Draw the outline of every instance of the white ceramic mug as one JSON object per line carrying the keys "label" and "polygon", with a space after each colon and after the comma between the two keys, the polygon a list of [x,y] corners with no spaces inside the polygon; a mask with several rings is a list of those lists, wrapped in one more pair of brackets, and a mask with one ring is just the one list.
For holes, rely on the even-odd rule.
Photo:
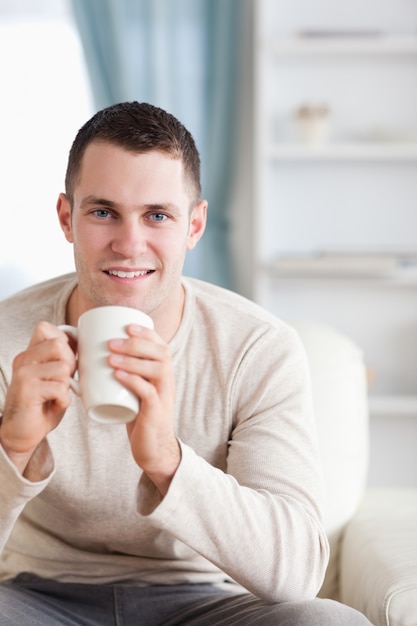
{"label": "white ceramic mug", "polygon": [[123,306],[111,305],[94,308],[87,311],[80,316],[77,327],[62,324],[60,328],[77,341],[78,366],[77,370],[78,380],[73,379],[71,386],[75,393],[80,396],[84,407],[89,417],[101,423],[114,424],[126,423],[133,420],[139,412],[139,402],[137,397],[114,378],[114,369],[106,362],[110,352],[107,344],[110,339],[127,338],[126,326],[130,324],[137,324],[149,328],[153,328],[153,321],[147,314],[134,308]]}

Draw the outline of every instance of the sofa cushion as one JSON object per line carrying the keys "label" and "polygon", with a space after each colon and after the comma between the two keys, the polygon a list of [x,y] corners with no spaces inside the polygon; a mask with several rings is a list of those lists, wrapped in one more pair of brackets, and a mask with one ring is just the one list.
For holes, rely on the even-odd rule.
{"label": "sofa cushion", "polygon": [[345,335],[329,327],[312,322],[292,322],[304,345],[311,370],[313,400],[317,424],[319,443],[323,463],[324,477],[327,494],[324,521],[331,548],[330,562],[320,596],[338,599],[338,566],[341,535],[346,525],[356,510],[363,496],[366,484],[369,453],[367,387],[366,372],[362,351]]}
{"label": "sofa cushion", "polygon": [[416,626],[417,622],[417,489],[391,489],[375,489],[368,491],[358,511],[346,529],[341,550],[341,576],[340,583],[341,601],[363,612],[375,626]]}

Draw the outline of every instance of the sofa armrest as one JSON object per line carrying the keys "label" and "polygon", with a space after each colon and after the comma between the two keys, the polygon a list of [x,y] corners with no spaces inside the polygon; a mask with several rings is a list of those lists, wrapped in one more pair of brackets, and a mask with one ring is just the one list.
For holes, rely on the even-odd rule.
{"label": "sofa armrest", "polygon": [[415,626],[417,622],[417,489],[392,488],[369,490],[355,515],[347,527],[342,541],[340,569],[340,600],[365,614],[375,626]]}

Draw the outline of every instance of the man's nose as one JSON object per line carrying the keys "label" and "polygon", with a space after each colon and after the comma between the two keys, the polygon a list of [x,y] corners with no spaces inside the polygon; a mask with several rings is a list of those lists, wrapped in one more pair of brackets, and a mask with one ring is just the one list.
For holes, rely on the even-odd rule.
{"label": "man's nose", "polygon": [[112,242],[112,250],[118,254],[126,258],[133,258],[145,252],[147,247],[146,234],[146,230],[145,226],[136,220],[128,220],[118,224],[116,232]]}

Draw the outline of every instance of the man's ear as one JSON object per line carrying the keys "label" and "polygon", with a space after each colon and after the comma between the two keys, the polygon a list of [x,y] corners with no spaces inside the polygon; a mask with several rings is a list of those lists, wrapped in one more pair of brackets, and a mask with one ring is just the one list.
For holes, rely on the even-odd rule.
{"label": "man's ear", "polygon": [[73,243],[72,223],[71,218],[71,208],[70,203],[65,193],[61,193],[58,198],[56,207],[59,221],[61,227],[68,242]]}
{"label": "man's ear", "polygon": [[196,245],[202,236],[204,232],[206,224],[207,218],[207,211],[208,203],[206,200],[202,200],[193,207],[191,212],[190,221],[189,231],[187,239],[187,250],[192,250]]}

